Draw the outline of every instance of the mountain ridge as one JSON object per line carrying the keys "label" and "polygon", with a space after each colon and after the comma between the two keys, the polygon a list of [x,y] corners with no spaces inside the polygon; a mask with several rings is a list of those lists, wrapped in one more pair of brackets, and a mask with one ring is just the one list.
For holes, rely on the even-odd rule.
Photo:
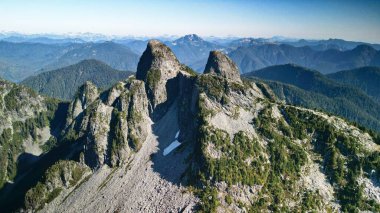
{"label": "mountain ridge", "polygon": [[366,45],[360,45],[351,50],[341,51],[334,49],[330,49],[322,51],[317,51],[308,46],[300,47],[296,47],[285,44],[264,44],[261,45],[245,47],[241,47],[229,53],[229,55],[238,65],[242,73],[249,72],[263,68],[267,66],[291,63],[317,70],[325,74],[339,71],[345,69],[349,69],[371,65],[379,65],[379,51],[376,51],[373,47]]}
{"label": "mountain ridge", "polygon": [[197,75],[178,61],[170,49],[159,41],[150,41],[139,63],[137,76],[119,82],[107,91],[101,92],[91,83],[86,83],[80,88],[76,97],[68,106],[66,120],[58,144],[71,145],[73,154],[67,154],[63,160],[52,162],[52,165],[32,188],[27,188],[23,204],[26,211],[102,211],[145,212],[177,211],[232,212],[265,211],[283,211],[296,212],[317,210],[346,211],[366,210],[375,211],[380,209],[380,202],[372,190],[377,190],[371,178],[379,175],[380,143],[375,137],[337,117],[305,108],[292,106],[275,101],[269,88],[263,82],[237,81],[240,76],[235,64],[224,53],[210,54],[211,68],[215,71]]}
{"label": "mountain ridge", "polygon": [[16,43],[0,41],[0,76],[9,80],[16,82],[21,81],[30,76],[41,73],[46,71],[60,68],[77,63],[82,60],[87,59],[95,59],[103,61],[115,69],[133,71],[137,70],[136,69],[139,56],[128,48],[121,44],[117,44],[112,42],[94,43],[74,43],[52,44],[30,43]]}
{"label": "mountain ridge", "polygon": [[79,62],[79,63],[55,70],[44,72],[35,76],[29,77],[21,82],[21,84],[25,85],[42,94],[57,98],[64,100],[71,100],[74,96],[78,88],[86,81],[91,81],[100,88],[106,89],[110,87],[115,83],[133,74],[132,72],[115,70],[103,62],[93,59],[88,59]]}
{"label": "mountain ridge", "polygon": [[[379,125],[380,117],[380,105],[359,88],[356,88],[351,85],[346,85],[335,81],[323,75],[317,71],[292,64],[288,64],[284,65],[278,65],[265,68],[249,73],[243,75],[246,77],[253,76],[267,80],[275,81],[295,86],[300,89],[310,93],[302,94],[302,91],[297,91],[292,88],[281,84],[271,83],[272,89],[280,99],[285,100],[290,104],[300,104],[306,107],[316,107],[341,116],[358,123],[378,132],[380,131]],[[325,97],[318,97],[321,99],[312,99],[312,94],[318,94]],[[288,94],[287,96],[283,95],[285,90]],[[295,95],[297,92],[300,96]]]}
{"label": "mountain ridge", "polygon": [[345,70],[330,74],[327,75],[328,78],[332,79],[341,83],[342,83],[354,86],[359,88],[375,99],[375,100],[380,101],[380,86],[379,88],[378,83],[380,80],[380,68],[378,67],[362,67],[357,69],[349,70]]}
{"label": "mountain ridge", "polygon": [[138,58],[138,55],[133,52],[125,46],[109,41],[110,42],[96,43],[86,43],[72,50],[67,52],[54,62],[46,66],[45,69],[52,69],[70,65],[78,62],[85,59],[94,59],[102,61],[106,63],[115,69],[132,71],[136,70]]}

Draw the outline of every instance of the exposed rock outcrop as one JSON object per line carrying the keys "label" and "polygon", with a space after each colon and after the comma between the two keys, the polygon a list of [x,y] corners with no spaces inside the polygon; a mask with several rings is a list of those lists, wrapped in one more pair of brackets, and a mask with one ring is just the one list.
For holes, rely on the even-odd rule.
{"label": "exposed rock outcrop", "polygon": [[126,82],[122,81],[121,81],[117,83],[111,88],[110,88],[107,94],[106,99],[105,101],[107,105],[113,106],[118,97],[119,97],[124,90],[124,89]]}
{"label": "exposed rock outcrop", "polygon": [[99,97],[99,92],[96,86],[92,83],[88,81],[79,88],[75,98],[73,102],[70,103],[67,119],[66,124],[66,126],[70,125],[73,121],[73,119],[77,118],[87,107]]}
{"label": "exposed rock outcrop", "polygon": [[91,174],[90,169],[86,166],[74,161],[59,161],[46,171],[45,174],[44,180],[40,182],[26,193],[25,201],[25,205],[26,209],[30,211],[36,209],[41,209],[46,203],[50,202],[60,194],[64,191],[71,189],[80,183],[80,181],[90,174]]}
{"label": "exposed rock outcrop", "polygon": [[131,153],[139,150],[147,135],[147,131],[146,126],[149,121],[148,100],[144,82],[133,78],[129,78],[124,82],[120,82],[103,94],[99,94],[97,88],[91,83],[87,83],[81,87],[76,99],[70,105],[68,118],[64,136],[67,140],[82,141],[84,144],[84,159],[86,164],[95,170],[105,164],[112,166],[118,165],[129,157]]}
{"label": "exposed rock outcrop", "polygon": [[91,168],[96,168],[106,163],[107,159],[107,152],[109,140],[109,134],[111,123],[111,117],[113,108],[104,104],[98,100],[91,106],[91,110],[87,111],[89,120],[86,132],[87,132],[87,135],[85,143],[85,151],[84,149],[85,157],[85,161]]}
{"label": "exposed rock outcrop", "polygon": [[132,80],[125,85],[126,90],[122,92],[117,100],[115,105],[111,127],[113,131],[111,138],[111,165],[118,165],[126,159],[132,151],[138,151],[142,145],[143,142],[147,136],[148,132],[146,128],[149,122],[148,102],[147,95],[146,95],[144,82],[137,80]]}
{"label": "exposed rock outcrop", "polygon": [[136,74],[136,78],[145,82],[147,94],[150,102],[150,113],[155,112],[154,118],[162,116],[163,112],[165,112],[170,104],[174,100],[177,93],[178,82],[176,78],[178,74],[183,67],[172,52],[167,46],[156,40],[150,40],[139,62]]}
{"label": "exposed rock outcrop", "polygon": [[167,75],[172,77],[176,76],[181,66],[179,62],[176,57],[170,49],[170,48],[165,45],[157,40],[152,40],[148,43],[147,47],[139,61],[136,76],[137,79],[145,81],[147,80],[150,70],[154,69],[158,70]]}
{"label": "exposed rock outcrop", "polygon": [[240,77],[240,73],[236,64],[229,58],[226,55],[219,51],[211,51],[204,71],[205,74],[210,73],[227,78],[227,79],[235,81],[241,81]]}

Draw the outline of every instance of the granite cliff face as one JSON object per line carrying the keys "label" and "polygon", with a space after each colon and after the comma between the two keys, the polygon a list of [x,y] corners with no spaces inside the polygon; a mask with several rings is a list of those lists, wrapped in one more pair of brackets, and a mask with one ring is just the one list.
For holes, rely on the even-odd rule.
{"label": "granite cliff face", "polygon": [[146,82],[146,88],[149,99],[150,105],[150,112],[155,111],[158,107],[165,108],[164,104],[169,105],[173,100],[172,96],[175,95],[176,88],[178,84],[175,79],[181,68],[181,66],[179,62],[175,56],[168,47],[156,40],[153,40],[148,43],[147,49],[144,52],[138,64],[136,75],[136,79]]}
{"label": "granite cliff face", "polygon": [[143,81],[137,80],[132,77],[123,82],[120,82],[104,93],[99,94],[96,87],[90,83],[86,83],[79,91],[76,99],[70,104],[69,111],[69,116],[67,120],[67,128],[65,131],[64,137],[70,140],[82,140],[84,144],[84,159],[86,164],[93,168],[98,168],[103,165],[115,166],[124,161],[131,154],[131,150],[138,151],[147,134],[146,129],[148,115],[148,100],[145,91],[145,85]]}
{"label": "granite cliff face", "polygon": [[[78,155],[67,155],[66,160],[53,165],[39,183],[27,192],[25,203],[28,210],[33,211],[38,209],[44,212],[117,212],[188,212],[201,210],[207,212],[289,211],[293,212],[312,211],[366,210],[375,212],[379,209],[378,190],[380,148],[374,137],[341,119],[312,110],[291,106],[276,102],[267,86],[262,83],[254,83],[240,78],[239,72],[235,64],[221,52],[211,52],[204,74],[197,75],[184,65],[180,64],[170,49],[161,43],[153,40],[149,42],[147,48],[140,60],[136,75],[116,84],[110,89],[101,93],[90,82],[81,87],[75,99],[69,106],[65,126],[58,143],[76,145]],[[33,195],[42,192],[40,200],[35,200]],[[58,177],[60,172],[64,175],[62,181]]]}

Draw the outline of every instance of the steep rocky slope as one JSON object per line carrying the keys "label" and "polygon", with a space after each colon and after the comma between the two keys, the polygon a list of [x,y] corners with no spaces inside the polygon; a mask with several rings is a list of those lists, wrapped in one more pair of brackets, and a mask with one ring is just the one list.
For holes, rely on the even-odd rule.
{"label": "steep rocky slope", "polygon": [[[242,212],[254,210],[263,211],[267,210],[274,211],[335,211],[342,210],[346,211],[363,210],[378,211],[379,203],[376,193],[365,193],[374,190],[371,184],[361,184],[361,180],[365,179],[376,185],[378,178],[378,168],[375,162],[379,159],[379,139],[375,142],[368,133],[364,133],[357,128],[348,124],[341,119],[318,112],[277,103],[271,100],[273,96],[266,86],[260,83],[255,84],[228,80],[220,75],[206,74],[199,76],[197,83],[200,92],[198,117],[199,121],[198,132],[198,143],[191,173],[191,180],[195,180],[203,186],[198,192],[201,199],[201,209],[222,212],[228,211],[235,212]],[[230,73],[235,70],[234,66],[230,65]]]}
{"label": "steep rocky slope", "polygon": [[[94,173],[89,180],[72,193],[69,197],[65,197],[70,189],[63,189],[55,201],[45,207],[43,211],[57,210],[62,211],[69,209],[69,211],[104,211],[109,210],[132,211],[158,211],[169,210],[176,211],[194,206],[197,199],[190,193],[186,193],[184,188],[180,185],[180,178],[186,168],[182,163],[185,156],[169,157],[163,156],[163,147],[170,144],[179,128],[177,113],[178,113],[178,97],[181,92],[177,92],[175,98],[167,93],[165,83],[173,81],[183,81],[191,74],[181,70],[184,66],[179,64],[175,57],[167,47],[156,41],[151,41],[143,55],[138,68],[137,79],[133,77],[119,83],[103,94],[99,94],[96,87],[90,83],[86,83],[80,90],[77,97],[70,105],[64,139],[72,141],[82,141],[84,145],[83,155],[83,162],[93,169]],[[146,79],[151,75],[155,76],[158,71],[161,78],[156,79],[161,84],[155,84]],[[160,114],[153,113],[159,104]],[[149,118],[150,114],[155,116],[155,123]],[[178,87],[179,83],[170,84]],[[112,196],[113,202],[108,201]],[[30,205],[26,208],[35,208]],[[174,91],[178,88],[170,88]],[[98,196],[102,193],[106,196]],[[145,79],[145,82],[138,79]]]}
{"label": "steep rocky slope", "polygon": [[50,150],[56,143],[55,137],[56,131],[59,127],[59,123],[58,119],[54,119],[56,115],[60,116],[58,101],[40,96],[28,88],[11,83],[0,79],[0,168],[0,188],[2,188],[7,181],[12,181],[18,175],[26,170],[30,164],[36,160],[41,154]]}
{"label": "steep rocky slope", "polygon": [[[181,65],[168,47],[157,41],[150,41],[140,60],[135,78],[131,77],[102,93],[91,83],[87,83],[80,88],[74,101],[70,103],[65,128],[62,134],[62,143],[77,144],[78,156],[66,158],[76,161],[60,161],[47,170],[44,178],[26,193],[24,208],[30,211],[53,212],[173,212],[203,211],[207,212],[288,211],[343,211],[366,210],[377,212],[380,207],[377,181],[379,176],[380,147],[369,134],[339,118],[315,111],[277,103],[273,98],[273,94],[265,84],[249,82],[241,79],[234,63],[220,52],[211,52],[204,74],[196,75],[185,66]],[[60,172],[64,178],[57,178]]]}

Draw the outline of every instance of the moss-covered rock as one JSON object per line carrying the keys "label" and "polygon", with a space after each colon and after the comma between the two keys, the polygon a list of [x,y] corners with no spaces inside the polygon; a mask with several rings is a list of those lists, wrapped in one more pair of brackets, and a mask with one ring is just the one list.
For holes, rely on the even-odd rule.
{"label": "moss-covered rock", "polygon": [[57,197],[58,197],[62,190],[70,189],[75,186],[86,176],[90,174],[90,169],[86,166],[82,164],[72,161],[58,161],[46,171],[43,180],[37,183],[37,185],[29,190],[26,194],[25,199],[25,205],[26,209],[35,211],[43,208],[45,204],[51,202]]}

